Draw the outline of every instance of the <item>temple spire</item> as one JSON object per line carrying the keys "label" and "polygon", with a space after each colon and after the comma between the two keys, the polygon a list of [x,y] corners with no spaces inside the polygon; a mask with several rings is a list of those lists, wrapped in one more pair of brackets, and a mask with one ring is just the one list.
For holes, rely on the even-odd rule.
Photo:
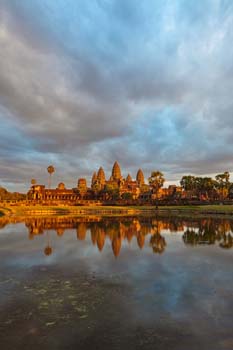
{"label": "temple spire", "polygon": [[128,182],[131,182],[132,180],[132,178],[130,174],[128,174],[126,178],[127,183]]}
{"label": "temple spire", "polygon": [[121,170],[119,165],[117,161],[116,161],[113,166],[112,171],[112,176],[113,180],[120,180],[122,176],[121,175]]}
{"label": "temple spire", "polygon": [[94,172],[92,177],[91,184],[94,185],[97,180],[97,176],[96,172]]}
{"label": "temple spire", "polygon": [[98,182],[102,185],[104,185],[106,180],[105,178],[105,174],[103,169],[104,168],[100,167],[97,174],[97,178]]}
{"label": "temple spire", "polygon": [[144,175],[141,169],[139,169],[136,176],[136,179],[139,185],[139,186],[144,185],[145,181],[144,180]]}

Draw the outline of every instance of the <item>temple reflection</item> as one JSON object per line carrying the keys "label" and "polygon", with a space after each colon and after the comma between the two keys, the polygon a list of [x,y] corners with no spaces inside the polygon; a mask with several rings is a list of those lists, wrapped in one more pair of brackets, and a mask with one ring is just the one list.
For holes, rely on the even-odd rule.
{"label": "temple reflection", "polygon": [[193,246],[208,244],[209,245],[217,245],[221,248],[228,249],[233,247],[233,221],[222,219],[190,219],[158,217],[103,217],[94,216],[76,217],[65,216],[57,217],[16,218],[12,219],[9,217],[0,218],[0,229],[11,223],[17,223],[24,222],[28,230],[28,236],[30,240],[36,236],[45,234],[46,240],[44,253],[47,257],[53,253],[53,249],[49,231],[55,231],[58,237],[62,237],[66,230],[76,230],[77,241],[83,241],[90,238],[93,245],[97,247],[100,252],[105,248],[106,240],[110,241],[112,251],[115,257],[119,256],[124,242],[131,244],[132,240],[137,243],[138,248],[141,250],[146,247],[150,247],[151,251],[156,254],[161,254],[165,252],[167,245],[165,237],[167,233],[171,233],[178,232],[182,234],[183,241],[186,245]]}

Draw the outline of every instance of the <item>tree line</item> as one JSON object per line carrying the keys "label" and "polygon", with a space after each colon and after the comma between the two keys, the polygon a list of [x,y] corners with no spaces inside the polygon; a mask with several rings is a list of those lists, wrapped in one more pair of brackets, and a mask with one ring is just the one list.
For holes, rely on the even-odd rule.
{"label": "tree line", "polygon": [[228,198],[230,194],[233,189],[233,184],[230,180],[230,175],[228,171],[225,172],[217,175],[216,174],[215,178],[207,177],[202,177],[189,175],[187,176],[183,176],[180,182],[182,187],[187,193],[188,197],[193,198],[191,197],[196,197],[200,198],[202,197],[208,199],[223,199]]}

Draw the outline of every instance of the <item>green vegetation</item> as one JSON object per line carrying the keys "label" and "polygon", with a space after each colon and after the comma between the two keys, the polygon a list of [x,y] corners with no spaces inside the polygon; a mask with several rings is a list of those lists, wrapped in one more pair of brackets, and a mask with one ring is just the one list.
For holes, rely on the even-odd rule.
{"label": "green vegetation", "polygon": [[0,213],[7,215],[11,215],[21,216],[19,215],[37,216],[44,215],[42,216],[53,215],[87,215],[91,214],[106,215],[137,215],[149,213],[149,214],[154,213],[158,214],[181,215],[228,215],[233,216],[233,205],[217,205],[195,206],[190,205],[184,206],[159,206],[157,209],[156,206],[50,206],[32,205],[28,206],[18,205],[12,206],[7,206],[0,208]]}
{"label": "green vegetation", "polygon": [[210,177],[198,177],[190,175],[186,176],[183,176],[180,182],[181,186],[182,186],[183,190],[187,192],[187,198],[194,198],[192,197],[210,199],[210,200],[217,199],[221,199],[228,198],[230,194],[233,187],[232,183],[230,181],[230,175],[227,171],[223,173],[216,175],[214,180]]}
{"label": "green vegetation", "polygon": [[159,171],[153,171],[151,174],[151,175],[148,180],[149,183],[155,193],[157,194],[158,190],[163,187],[165,180],[163,173]]}

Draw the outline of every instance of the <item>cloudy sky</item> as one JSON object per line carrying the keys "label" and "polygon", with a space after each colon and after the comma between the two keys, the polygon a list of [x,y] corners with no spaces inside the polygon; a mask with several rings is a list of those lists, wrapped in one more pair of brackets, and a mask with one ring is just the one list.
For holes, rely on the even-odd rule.
{"label": "cloudy sky", "polygon": [[215,174],[226,170],[233,171],[233,0],[49,0],[0,0],[0,185],[12,190],[27,190],[31,178],[36,178],[39,183],[47,183],[47,167],[51,162],[56,168],[54,184],[63,180],[67,186],[75,186],[79,177],[89,177],[102,164],[108,177],[115,159],[120,163],[124,176],[129,172],[134,177],[139,166],[143,169],[147,178],[152,170],[161,169],[169,181],[178,181],[183,174]]}

